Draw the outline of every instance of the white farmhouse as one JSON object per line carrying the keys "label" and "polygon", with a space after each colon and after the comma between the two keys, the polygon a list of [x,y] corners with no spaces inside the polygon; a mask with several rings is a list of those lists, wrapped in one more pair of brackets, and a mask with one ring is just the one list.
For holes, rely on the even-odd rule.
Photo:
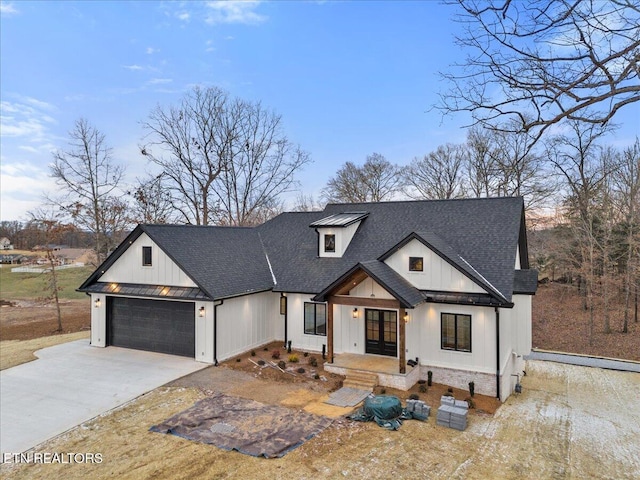
{"label": "white farmhouse", "polygon": [[379,384],[407,390],[431,370],[435,381],[465,389],[474,380],[476,392],[505,399],[511,394],[531,347],[531,298],[537,287],[537,271],[529,269],[523,200],[519,198],[499,198],[350,204],[330,204],[321,212],[285,213],[255,228],[169,225],[139,225],[114,252],[78,289],[91,295],[92,310],[91,344],[97,347],[118,346],[187,356],[213,364],[272,341],[292,342],[294,348],[327,353],[325,369],[346,375],[363,370],[378,376]]}

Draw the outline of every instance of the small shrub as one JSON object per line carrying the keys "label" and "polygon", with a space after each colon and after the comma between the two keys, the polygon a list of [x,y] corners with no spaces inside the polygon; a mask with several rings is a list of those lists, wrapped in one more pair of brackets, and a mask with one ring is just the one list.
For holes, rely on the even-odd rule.
{"label": "small shrub", "polygon": [[297,355],[295,354],[291,354],[290,356],[289,354],[288,361],[291,363],[297,363],[299,360]]}
{"label": "small shrub", "polygon": [[474,400],[470,397],[468,397],[464,400],[467,402],[469,409],[475,409],[475,404]]}
{"label": "small shrub", "polygon": [[381,394],[385,394],[386,392],[386,388],[382,387],[379,389],[379,393]]}
{"label": "small shrub", "polygon": [[409,397],[410,400],[419,400],[419,395],[414,393],[412,393]]}
{"label": "small shrub", "polygon": [[257,364],[261,366],[265,365],[266,362],[263,360],[258,360]]}
{"label": "small shrub", "polygon": [[318,380],[320,379],[320,375],[316,373],[314,376],[314,379]]}
{"label": "small shrub", "polygon": [[236,362],[239,362],[237,363],[241,362],[241,358],[236,358]]}
{"label": "small shrub", "polygon": [[297,369],[297,372],[301,374],[304,374],[305,373],[305,369],[301,367]]}
{"label": "small shrub", "polygon": [[280,357],[280,351],[278,350],[273,350],[271,354],[271,357],[274,359],[279,359]]}
{"label": "small shrub", "polygon": [[420,385],[426,384],[426,381],[422,379],[420,381],[419,379],[417,383]]}
{"label": "small shrub", "polygon": [[306,352],[303,353],[304,357],[308,357],[309,356],[309,352],[304,351]]}
{"label": "small shrub", "polygon": [[286,366],[286,363],[282,360],[281,359],[278,363],[278,367],[283,370],[285,370]]}
{"label": "small shrub", "polygon": [[316,357],[311,356],[309,360],[309,364],[313,367],[317,367],[318,363]]}
{"label": "small shrub", "polygon": [[251,350],[250,355],[253,356],[251,357],[256,356],[256,354],[255,350]]}
{"label": "small shrub", "polygon": [[263,350],[264,351],[268,351],[268,347],[264,347]]}
{"label": "small shrub", "polygon": [[447,392],[453,395],[453,388],[449,387],[447,390]]}
{"label": "small shrub", "polygon": [[423,383],[419,385],[419,392],[422,393],[427,393],[427,388],[426,384]]}

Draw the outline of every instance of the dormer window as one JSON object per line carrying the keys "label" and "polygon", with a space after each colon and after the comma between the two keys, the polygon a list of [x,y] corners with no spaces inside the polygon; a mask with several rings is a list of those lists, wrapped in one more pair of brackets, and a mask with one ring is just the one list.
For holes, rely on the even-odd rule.
{"label": "dormer window", "polygon": [[336,245],[336,238],[335,234],[325,234],[324,237],[324,251],[330,253],[335,253]]}
{"label": "dormer window", "polygon": [[409,271],[414,272],[422,272],[423,270],[423,257],[409,257]]}
{"label": "dormer window", "polygon": [[348,212],[331,215],[314,222],[309,226],[314,228],[318,234],[318,255],[321,257],[329,257],[338,258],[343,256],[360,225],[361,221],[368,216],[368,212]]}

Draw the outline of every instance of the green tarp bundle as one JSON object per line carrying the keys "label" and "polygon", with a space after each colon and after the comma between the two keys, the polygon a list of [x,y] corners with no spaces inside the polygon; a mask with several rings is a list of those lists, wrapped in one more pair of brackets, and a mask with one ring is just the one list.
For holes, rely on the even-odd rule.
{"label": "green tarp bundle", "polygon": [[413,419],[426,420],[426,416],[413,414],[404,409],[399,398],[395,396],[388,396],[383,395],[379,396],[370,396],[366,398],[362,407],[352,414],[348,416],[349,419],[357,421],[374,421],[381,427],[391,430],[397,430],[402,424],[402,420]]}

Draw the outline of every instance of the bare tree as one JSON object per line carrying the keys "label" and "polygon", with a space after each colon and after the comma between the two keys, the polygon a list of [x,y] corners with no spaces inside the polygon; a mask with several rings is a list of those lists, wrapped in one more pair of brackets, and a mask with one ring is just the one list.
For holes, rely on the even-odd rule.
{"label": "bare tree", "polygon": [[309,154],[288,140],[282,130],[282,117],[264,108],[259,102],[253,103],[240,100],[234,100],[232,110],[235,114],[239,114],[238,121],[233,122],[236,126],[230,146],[232,154],[220,174],[214,181],[214,192],[218,201],[218,223],[225,225],[249,226],[261,223],[283,211],[279,196],[296,188],[295,174],[310,161]]}
{"label": "bare tree", "polygon": [[337,171],[335,176],[330,178],[322,192],[323,199],[328,202],[344,202],[349,203],[372,202],[378,202],[390,200],[399,190],[401,180],[398,167],[392,164],[381,154],[374,153],[367,157],[363,166],[358,166],[352,162],[347,162]]}
{"label": "bare tree", "polygon": [[625,306],[622,333],[628,333],[631,293],[633,288],[637,298],[638,284],[638,274],[640,250],[640,139],[636,138],[635,144],[623,151],[621,162],[613,178],[618,200],[618,205],[626,232],[625,245],[626,252],[625,261],[624,302]]}
{"label": "bare tree", "polygon": [[158,224],[169,223],[172,219],[173,210],[171,194],[166,188],[163,181],[164,174],[160,174],[143,180],[139,179],[133,189],[127,193],[133,198],[131,210],[131,220],[135,223]]}
{"label": "bare tree", "polygon": [[53,299],[56,307],[57,317],[57,332],[62,332],[63,329],[59,295],[61,288],[59,284],[57,267],[59,266],[60,259],[56,257],[55,246],[66,232],[73,230],[73,226],[62,222],[62,218],[61,212],[49,211],[43,208],[39,208],[29,213],[30,218],[29,222],[31,227],[37,230],[40,235],[40,240],[44,250],[48,267],[45,273],[47,276],[47,290]]}
{"label": "bare tree", "polygon": [[[455,40],[467,53],[466,60],[441,76],[450,84],[449,90],[441,94],[441,102],[437,107],[444,113],[466,111],[472,114],[474,122],[492,127],[501,121],[503,126],[532,134],[536,142],[550,126],[565,120],[602,125],[610,121],[621,108],[640,100],[639,63],[640,57],[640,4],[632,0],[587,1],[573,0],[529,0],[525,1],[495,0],[484,2],[477,0],[448,0],[460,10],[457,17],[464,31]],[[505,118],[516,120],[512,125],[503,123]]]}
{"label": "bare tree", "polygon": [[294,211],[302,212],[306,212],[319,211],[323,210],[323,206],[310,194],[305,194],[300,191],[296,197],[295,202],[293,208]]}
{"label": "bare tree", "polygon": [[564,180],[566,188],[566,202],[569,218],[574,229],[574,237],[578,244],[578,258],[575,263],[581,272],[581,283],[584,282],[584,307],[590,311],[588,330],[589,343],[593,342],[594,308],[594,296],[600,222],[602,215],[602,193],[607,178],[617,167],[611,164],[607,155],[601,155],[602,149],[597,141],[607,132],[607,128],[594,124],[584,124],[578,121],[570,121],[571,130],[567,134],[555,136],[548,144],[548,154],[551,161]]}
{"label": "bare tree", "polygon": [[179,212],[185,222],[200,225],[207,225],[215,219],[215,200],[213,196],[213,182],[227,166],[233,155],[232,149],[240,116],[230,108],[231,101],[227,93],[217,88],[201,89],[197,87],[184,97],[179,105],[166,108],[158,106],[151,113],[143,126],[147,131],[147,143],[141,147],[141,153],[161,168],[167,180],[166,185],[172,196],[173,207]]}
{"label": "bare tree", "polygon": [[54,153],[54,162],[51,168],[51,175],[62,189],[61,196],[47,198],[49,202],[60,207],[61,210],[70,216],[77,228],[89,230],[94,235],[94,246],[99,264],[109,252],[120,240],[115,234],[121,228],[121,224],[113,225],[111,216],[115,213],[109,210],[116,204],[121,208],[123,203],[118,200],[117,190],[124,174],[124,168],[113,163],[110,149],[106,144],[104,135],[85,119],[77,120],[74,128],[70,133],[69,150],[60,150]]}
{"label": "bare tree", "polygon": [[476,198],[487,197],[493,196],[495,191],[498,189],[497,182],[497,167],[495,164],[495,155],[492,153],[495,148],[494,142],[495,138],[494,132],[479,126],[472,126],[467,133],[467,138],[465,146],[467,152],[466,157],[466,174],[469,186],[468,193]]}
{"label": "bare tree", "polygon": [[295,183],[293,175],[309,161],[309,155],[292,144],[283,133],[281,117],[263,108],[260,104],[232,98],[220,88],[196,88],[183,98],[179,106],[165,108],[158,106],[143,124],[148,133],[147,142],[141,149],[142,154],[162,168],[167,189],[171,192],[172,204],[185,222],[200,225],[219,223],[230,225],[245,225],[254,223],[277,204],[279,195],[291,189]]}
{"label": "bare tree", "polygon": [[442,199],[461,198],[465,196],[464,179],[464,168],[466,157],[465,149],[461,145],[447,144],[420,158],[415,158],[404,173],[404,181],[407,186],[404,191],[410,197],[416,199]]}
{"label": "bare tree", "polygon": [[535,139],[525,132],[516,133],[514,128],[506,127],[500,131],[493,131],[493,149],[489,152],[492,157],[493,180],[496,196],[522,196],[525,200],[525,206],[528,211],[545,205],[555,188],[552,175],[547,171],[547,165],[543,158],[534,147]]}

